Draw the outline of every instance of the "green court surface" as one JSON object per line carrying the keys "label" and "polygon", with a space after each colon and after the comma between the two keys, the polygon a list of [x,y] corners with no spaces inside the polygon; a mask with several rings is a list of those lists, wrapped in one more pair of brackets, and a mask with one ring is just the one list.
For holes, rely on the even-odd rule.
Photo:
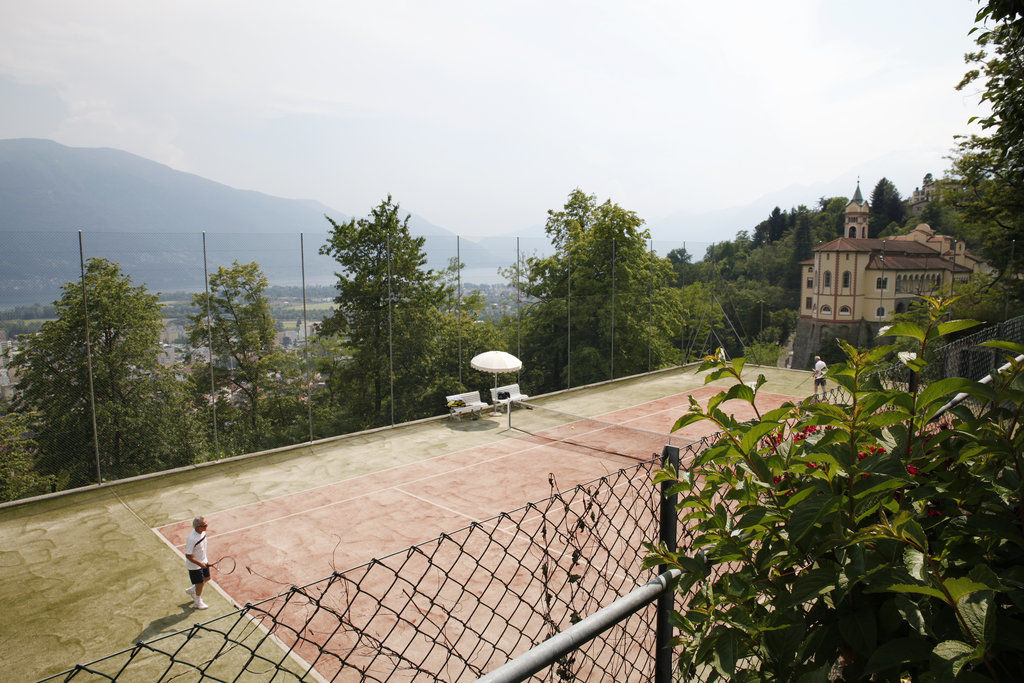
{"label": "green court surface", "polygon": [[[0,638],[0,666],[5,680],[35,680],[152,639],[234,611],[233,602],[210,586],[204,596],[211,609],[194,612],[184,591],[187,580],[181,555],[154,529],[203,514],[210,514],[305,491],[507,439],[506,417],[485,412],[481,419],[456,421],[443,417],[331,439],[224,462],[0,508],[0,588],[4,618]],[[694,365],[546,395],[530,401],[570,413],[594,416],[672,396],[705,386]],[[800,398],[813,392],[808,372],[750,367],[743,373],[748,382],[763,373],[768,381],[761,391]]]}

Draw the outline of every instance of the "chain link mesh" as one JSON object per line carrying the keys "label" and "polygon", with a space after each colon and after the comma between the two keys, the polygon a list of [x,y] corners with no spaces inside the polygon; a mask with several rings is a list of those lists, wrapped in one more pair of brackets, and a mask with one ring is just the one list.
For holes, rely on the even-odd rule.
{"label": "chain link mesh", "polygon": [[[650,571],[639,571],[643,557],[642,542],[658,540],[659,494],[651,479],[661,460],[654,457],[517,509],[303,586],[291,586],[276,596],[173,635],[161,637],[88,664],[78,666],[45,680],[75,680],[86,675],[109,680],[171,680],[186,675],[191,680],[226,681],[249,675],[295,681],[309,675],[373,681],[472,680],[626,594],[654,576]],[[653,676],[654,605],[644,608],[535,678],[539,680],[645,680]],[[705,438],[680,449],[686,463],[711,442]],[[686,528],[680,528],[680,545],[688,538]],[[552,475],[548,482],[554,492],[558,484]]]}

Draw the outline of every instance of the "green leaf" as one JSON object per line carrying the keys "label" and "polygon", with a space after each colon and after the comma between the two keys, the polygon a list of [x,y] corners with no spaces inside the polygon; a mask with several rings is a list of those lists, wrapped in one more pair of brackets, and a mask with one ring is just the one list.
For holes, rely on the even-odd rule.
{"label": "green leaf", "polygon": [[749,403],[753,404],[755,398],[753,389],[749,386],[745,384],[735,384],[727,391],[725,400],[731,400],[736,399],[745,401]]}
{"label": "green leaf", "polygon": [[728,678],[734,676],[737,659],[737,652],[739,648],[739,637],[736,631],[729,629],[720,635],[716,640],[714,647],[714,658],[713,662],[716,669],[724,676]]}
{"label": "green leaf", "polygon": [[1015,355],[1019,355],[1024,354],[1024,344],[1003,340],[991,340],[978,344],[978,346],[997,348],[1009,351]]}
{"label": "green leaf", "polygon": [[711,414],[727,397],[727,392],[720,392],[709,398],[707,407],[705,413]]}
{"label": "green leaf", "polygon": [[876,413],[867,417],[862,423],[869,426],[885,428],[908,419],[911,415],[899,410],[889,410]]}
{"label": "green leaf", "polygon": [[957,577],[959,578],[948,579],[943,582],[943,585],[950,594],[954,601],[958,601],[962,597],[978,591],[983,591],[989,589],[986,585],[966,577]]}
{"label": "green leaf", "polygon": [[885,336],[889,337],[893,336],[908,337],[915,339],[919,341],[924,341],[925,337],[925,330],[916,324],[907,322],[903,322],[894,324],[890,327]]}
{"label": "green leaf", "polygon": [[874,612],[871,608],[863,607],[851,613],[849,612],[839,618],[839,629],[844,639],[854,651],[866,655],[875,649],[877,641],[877,632]]}
{"label": "green leaf", "polygon": [[947,680],[951,681],[958,675],[965,665],[976,659],[980,659],[980,653],[965,642],[952,640],[948,640],[939,643],[932,651],[931,662],[932,671],[938,675],[940,680]]}
{"label": "green leaf", "polygon": [[872,653],[865,666],[864,673],[869,674],[876,673],[905,664],[928,660],[932,652],[932,648],[929,642],[918,636],[910,636],[891,640],[882,644]]}
{"label": "green leaf", "polygon": [[993,604],[993,594],[989,591],[982,591],[965,595],[957,601],[957,606],[965,624],[961,624],[962,629],[966,627],[965,635],[980,643],[991,645],[995,632],[995,612],[992,608]]}
{"label": "green leaf", "polygon": [[979,321],[968,319],[962,319],[939,323],[937,329],[939,336],[943,336],[955,332],[977,326],[981,324]]}
{"label": "green leaf", "polygon": [[945,602],[946,598],[945,594],[941,591],[935,588],[925,585],[921,585],[901,583],[895,583],[887,586],[883,589],[890,592],[903,593],[913,593],[925,595],[938,598]]}
{"label": "green leaf", "polygon": [[928,628],[925,622],[924,617],[919,606],[904,595],[900,595],[895,598],[895,606],[906,623],[918,634],[924,636],[928,636]]}
{"label": "green leaf", "polygon": [[746,453],[750,452],[760,441],[765,435],[778,428],[778,424],[769,422],[762,421],[752,426],[743,436],[741,443],[741,449]]}
{"label": "green leaf", "polygon": [[835,589],[838,577],[836,570],[831,568],[822,567],[805,572],[798,576],[794,584],[789,597],[792,605],[799,605],[821,594]]}
{"label": "green leaf", "polygon": [[778,515],[764,507],[756,506],[747,511],[736,525],[735,528],[741,530],[760,525],[766,522],[775,522],[781,520]]}
{"label": "green leaf", "polygon": [[790,536],[790,543],[796,543],[814,527],[823,516],[836,509],[841,499],[837,496],[818,495],[810,498],[795,507],[786,526]]}
{"label": "green leaf", "polygon": [[920,581],[924,581],[925,577],[924,571],[925,567],[925,559],[923,553],[911,547],[907,547],[904,551],[904,563],[908,571],[912,577]]}
{"label": "green leaf", "polygon": [[698,413],[689,413],[676,420],[670,431],[676,431],[697,422],[708,419],[706,416]]}
{"label": "green leaf", "polygon": [[903,538],[913,543],[920,550],[927,552],[928,548],[928,542],[927,537],[919,523],[913,519],[904,520],[897,524],[897,530],[901,538]]}
{"label": "green leaf", "polygon": [[936,380],[928,385],[920,394],[917,402],[919,407],[923,408],[938,400],[942,399],[973,387],[975,383],[964,378],[954,377]]}

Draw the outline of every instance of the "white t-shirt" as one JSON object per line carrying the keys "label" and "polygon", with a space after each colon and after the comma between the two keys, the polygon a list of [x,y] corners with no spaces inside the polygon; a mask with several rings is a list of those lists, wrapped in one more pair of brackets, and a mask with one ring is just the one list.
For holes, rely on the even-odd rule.
{"label": "white t-shirt", "polygon": [[[193,530],[188,537],[185,548],[185,554],[190,555],[203,563],[207,563],[207,546],[205,533],[201,534],[197,531]],[[196,570],[202,567],[186,559],[186,568],[189,570]]]}
{"label": "white t-shirt", "polygon": [[819,379],[824,377],[826,373],[827,368],[826,364],[823,360],[819,360],[815,363],[814,370],[814,374],[815,378]]}

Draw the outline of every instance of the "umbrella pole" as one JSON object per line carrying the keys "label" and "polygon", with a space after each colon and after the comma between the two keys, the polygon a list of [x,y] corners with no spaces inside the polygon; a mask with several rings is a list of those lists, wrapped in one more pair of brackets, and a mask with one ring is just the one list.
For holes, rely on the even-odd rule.
{"label": "umbrella pole", "polygon": [[[500,411],[498,409],[498,405],[495,391],[495,397],[491,398],[495,402],[493,406],[493,410],[492,414],[493,416],[500,415]],[[494,388],[497,389],[497,374],[499,373],[494,373]]]}

